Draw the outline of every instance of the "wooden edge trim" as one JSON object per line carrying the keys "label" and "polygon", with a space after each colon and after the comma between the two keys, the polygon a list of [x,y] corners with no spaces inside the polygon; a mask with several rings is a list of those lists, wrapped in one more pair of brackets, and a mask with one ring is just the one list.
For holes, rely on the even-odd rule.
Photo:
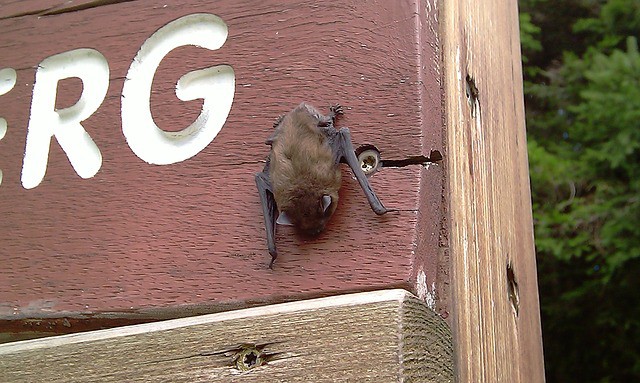
{"label": "wooden edge trim", "polygon": [[8,381],[122,381],[141,379],[159,379],[174,381],[205,381],[221,382],[247,374],[248,382],[258,378],[271,381],[391,381],[453,382],[453,350],[450,330],[442,318],[429,309],[425,303],[405,290],[395,289],[320,298],[138,325],[5,344],[0,346],[0,370]]}

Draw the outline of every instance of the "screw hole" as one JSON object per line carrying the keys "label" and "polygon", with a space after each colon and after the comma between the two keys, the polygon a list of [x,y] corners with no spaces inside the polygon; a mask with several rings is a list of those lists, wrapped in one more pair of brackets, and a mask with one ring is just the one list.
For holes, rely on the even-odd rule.
{"label": "screw hole", "polygon": [[247,371],[260,366],[264,363],[264,359],[261,351],[254,347],[247,347],[242,350],[238,355],[236,359],[236,366],[239,370],[243,371]]}
{"label": "screw hole", "polygon": [[379,151],[372,145],[363,145],[356,150],[356,155],[359,161],[361,167],[365,175],[369,176],[373,174],[378,171],[382,163]]}

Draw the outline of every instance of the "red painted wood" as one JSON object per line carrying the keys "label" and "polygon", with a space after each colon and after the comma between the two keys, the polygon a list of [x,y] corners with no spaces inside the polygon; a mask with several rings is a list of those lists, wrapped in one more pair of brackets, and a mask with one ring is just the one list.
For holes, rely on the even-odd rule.
{"label": "red painted wood", "polygon": [[[352,291],[396,287],[417,291],[418,275],[424,272],[429,289],[437,282],[443,232],[443,172],[441,164],[382,169],[370,179],[385,206],[401,210],[379,218],[370,209],[363,194],[350,176],[345,176],[338,211],[320,238],[301,240],[288,227],[279,227],[277,242],[280,254],[274,270],[269,270],[261,210],[253,176],[262,169],[268,150],[263,141],[269,136],[274,118],[305,100],[323,109],[337,101],[347,108],[339,126],[349,126],[356,144],[374,144],[386,159],[399,160],[443,150],[436,11],[431,1],[376,1],[213,1],[127,1],[53,16],[10,17],[0,21],[0,67],[14,67],[19,74],[16,87],[0,98],[0,115],[8,121],[7,135],[0,141],[0,167],[4,174],[0,190],[0,319],[114,313],[119,317],[147,311],[170,312],[185,306],[218,308],[273,302]],[[218,64],[232,65],[236,76],[236,93],[229,118],[217,138],[197,156],[178,164],[162,166],[148,165],[131,152],[121,131],[120,96],[127,69],[142,43],[157,29],[179,17],[200,11],[219,15],[229,27],[229,39],[218,52],[188,46],[173,51],[162,63],[153,82],[152,111],[158,125],[167,130],[181,130],[199,114],[200,101],[181,103],[174,94],[175,82],[188,71]],[[35,69],[45,57],[81,47],[95,48],[107,58],[110,68],[110,89],[100,109],[83,124],[102,152],[103,166],[94,178],[84,180],[76,175],[58,144],[53,140],[45,180],[33,190],[22,189],[20,177]],[[58,106],[71,106],[80,95],[80,82],[68,80],[60,84]],[[56,5],[56,1],[24,2],[34,9]]]}

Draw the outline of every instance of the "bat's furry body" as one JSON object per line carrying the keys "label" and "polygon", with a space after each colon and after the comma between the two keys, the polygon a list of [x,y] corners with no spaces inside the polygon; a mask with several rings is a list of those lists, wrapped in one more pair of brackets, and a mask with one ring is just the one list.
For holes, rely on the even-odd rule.
{"label": "bat's furry body", "polygon": [[297,231],[309,235],[317,235],[322,231],[337,207],[338,193],[341,183],[340,161],[344,158],[351,168],[364,191],[373,210],[379,215],[388,212],[373,191],[356,158],[347,128],[336,130],[334,126],[335,118],[343,112],[340,106],[331,106],[329,115],[323,115],[312,106],[302,103],[289,113],[279,118],[275,124],[275,132],[266,142],[271,145],[271,151],[263,172],[256,174],[256,182],[260,195],[264,213],[268,247],[272,258],[270,268],[278,255],[275,246],[275,231],[276,221],[283,220],[293,225]]}
{"label": "bat's furry body", "polygon": [[[341,183],[341,172],[336,162],[334,153],[329,143],[329,137],[323,130],[319,113],[313,107],[303,104],[282,118],[272,139],[271,147],[269,176],[272,186],[276,204],[281,214],[285,213],[295,228],[304,234],[315,235],[321,232],[337,206],[338,193]],[[323,196],[328,196],[331,200],[326,210],[323,205]]]}

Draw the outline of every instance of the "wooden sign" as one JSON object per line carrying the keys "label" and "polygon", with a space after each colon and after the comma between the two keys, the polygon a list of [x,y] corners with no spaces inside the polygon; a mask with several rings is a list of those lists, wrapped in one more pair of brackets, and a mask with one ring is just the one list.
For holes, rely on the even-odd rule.
{"label": "wooden sign", "polygon": [[[42,1],[1,2],[0,13],[0,116],[6,124],[0,124],[0,231],[0,317],[6,325],[30,318],[151,318],[176,316],[357,291],[399,287],[412,291],[436,308],[446,318],[448,298],[446,256],[447,227],[444,218],[443,128],[441,82],[436,11],[431,2],[285,1]],[[377,217],[345,166],[338,210],[320,236],[310,239],[298,237],[290,227],[278,227],[279,259],[270,270],[262,212],[253,176],[262,169],[270,148],[263,143],[272,133],[274,119],[305,100],[325,112],[330,104],[341,103],[345,112],[337,127],[350,127],[355,147],[374,146],[381,154],[383,167],[368,179],[385,205],[398,211]]]}

